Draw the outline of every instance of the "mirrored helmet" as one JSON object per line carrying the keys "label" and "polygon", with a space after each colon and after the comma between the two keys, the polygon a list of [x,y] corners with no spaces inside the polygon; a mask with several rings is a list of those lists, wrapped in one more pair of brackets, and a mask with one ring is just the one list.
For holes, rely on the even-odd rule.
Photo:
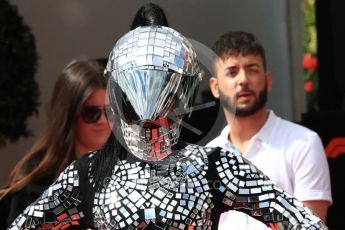
{"label": "mirrored helmet", "polygon": [[150,26],[146,27],[139,27],[129,32],[120,38],[110,54],[105,72],[108,78],[107,91],[110,108],[108,116],[116,117],[115,124],[120,132],[113,131],[118,138],[119,132],[130,152],[142,160],[150,162],[163,159],[172,152],[172,146],[177,143],[182,119],[185,114],[189,114],[201,77],[196,55],[189,41],[179,33],[171,28],[159,26]]}

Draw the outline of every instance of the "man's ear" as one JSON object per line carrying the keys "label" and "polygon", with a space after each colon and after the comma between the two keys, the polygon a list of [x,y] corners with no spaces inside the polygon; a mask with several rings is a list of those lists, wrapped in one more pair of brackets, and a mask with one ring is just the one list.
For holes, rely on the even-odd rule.
{"label": "man's ear", "polygon": [[268,92],[270,92],[272,88],[272,72],[267,72],[266,74],[267,84],[267,88]]}
{"label": "man's ear", "polygon": [[219,94],[218,81],[216,77],[211,77],[209,81],[210,88],[212,93],[215,98],[219,98]]}

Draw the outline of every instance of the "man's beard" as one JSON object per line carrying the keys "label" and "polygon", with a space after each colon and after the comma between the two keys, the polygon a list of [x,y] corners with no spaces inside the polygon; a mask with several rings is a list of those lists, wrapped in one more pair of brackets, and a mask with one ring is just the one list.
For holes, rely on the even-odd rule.
{"label": "man's beard", "polygon": [[[236,103],[228,96],[225,96],[219,89],[219,97],[221,105],[229,112],[235,114],[235,116],[240,117],[246,117],[251,115],[255,113],[265,106],[267,99],[268,90],[267,89],[267,80],[264,87],[261,91],[260,90],[258,97],[252,105],[246,108],[240,108],[236,107]],[[244,91],[250,92],[252,93],[251,89],[245,88]]]}

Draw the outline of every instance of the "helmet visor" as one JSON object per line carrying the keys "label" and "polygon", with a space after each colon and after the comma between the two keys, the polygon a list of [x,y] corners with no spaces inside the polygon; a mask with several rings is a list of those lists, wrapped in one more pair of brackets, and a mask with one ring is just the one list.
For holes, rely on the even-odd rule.
{"label": "helmet visor", "polygon": [[173,72],[150,69],[140,69],[136,68],[123,71],[119,73],[115,71],[111,72],[109,77],[107,90],[108,92],[110,106],[113,108],[113,112],[128,124],[138,124],[142,121],[154,121],[157,119],[168,116],[172,112],[174,116],[181,116],[187,112],[191,104],[191,100],[194,95],[195,89],[199,82],[197,76],[189,76]]}

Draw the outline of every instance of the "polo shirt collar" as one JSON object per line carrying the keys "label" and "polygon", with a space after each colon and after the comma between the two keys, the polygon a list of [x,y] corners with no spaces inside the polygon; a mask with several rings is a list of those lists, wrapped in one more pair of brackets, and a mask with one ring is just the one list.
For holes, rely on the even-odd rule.
{"label": "polo shirt collar", "polygon": [[267,120],[264,125],[258,132],[258,133],[254,135],[252,139],[257,139],[263,142],[268,142],[270,138],[276,123],[278,120],[278,118],[272,110],[269,110],[269,115]]}
{"label": "polo shirt collar", "polygon": [[228,125],[226,125],[222,131],[220,135],[220,139],[221,145],[219,146],[225,146],[227,142],[228,143],[229,141],[228,137],[230,130],[230,126]]}
{"label": "polo shirt collar", "polygon": [[[257,139],[267,143],[270,138],[276,123],[278,120],[279,119],[272,110],[267,110],[269,111],[269,115],[267,120],[264,125],[259,131],[258,133],[254,135],[252,139]],[[231,130],[229,125],[227,125],[222,131],[220,135],[220,142],[224,145],[229,142],[228,135],[230,131]]]}

